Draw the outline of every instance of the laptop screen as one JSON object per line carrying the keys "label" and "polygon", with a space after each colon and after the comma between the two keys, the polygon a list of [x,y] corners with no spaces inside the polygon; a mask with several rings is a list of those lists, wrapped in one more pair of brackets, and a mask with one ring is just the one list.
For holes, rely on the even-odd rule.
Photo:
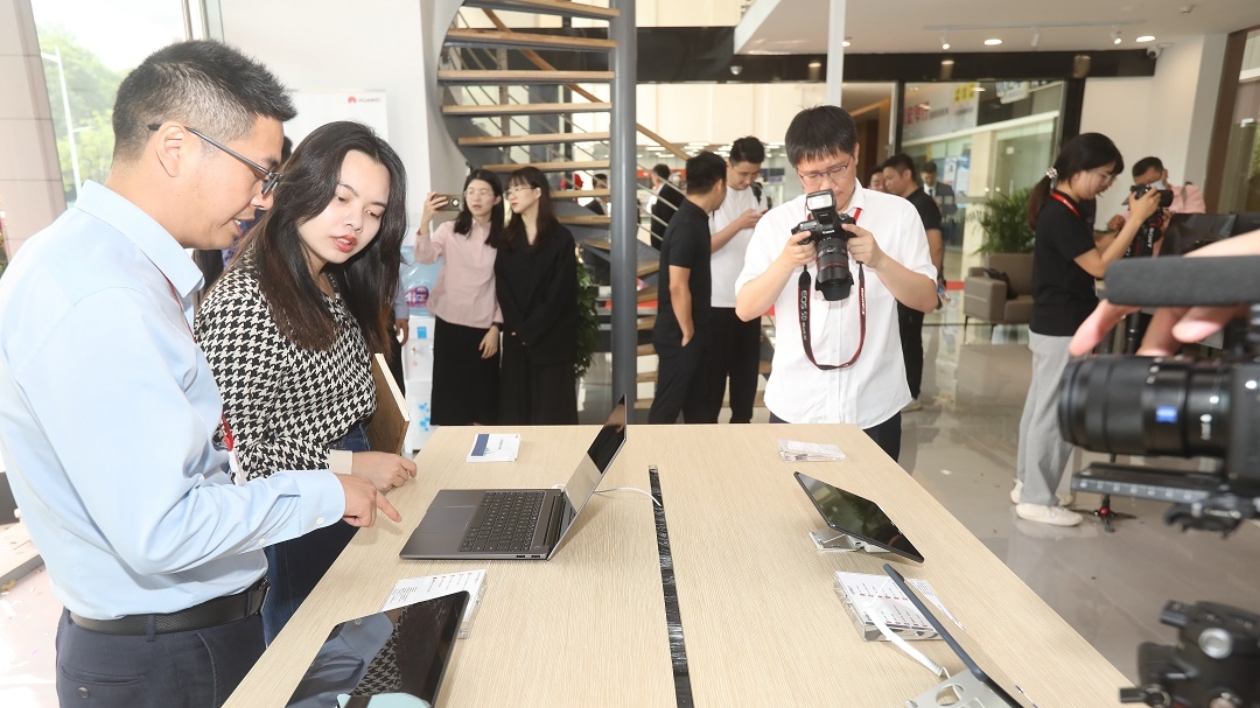
{"label": "laptop screen", "polygon": [[796,472],[796,477],[829,527],[882,550],[893,552],[919,562],[924,561],[923,557],[895,524],[876,503],[803,474]]}
{"label": "laptop screen", "polygon": [[929,605],[892,565],[884,564],[884,570],[901,591],[908,597],[977,680],[983,682],[1011,705],[1023,708],[1036,708],[1019,687],[997,667],[995,663],[985,654],[976,641],[960,628],[951,624],[952,631],[929,609]]}
{"label": "laptop screen", "polygon": [[565,487],[566,493],[574,514],[581,510],[597,487],[626,440],[626,403],[624,395],[608,417]]}

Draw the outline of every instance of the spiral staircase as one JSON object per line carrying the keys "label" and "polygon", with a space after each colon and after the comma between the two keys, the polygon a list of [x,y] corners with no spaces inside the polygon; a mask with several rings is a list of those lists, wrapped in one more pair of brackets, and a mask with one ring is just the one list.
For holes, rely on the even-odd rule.
{"label": "spiral staircase", "polygon": [[[504,175],[526,165],[560,175],[562,187],[552,192],[559,220],[573,232],[586,262],[600,276],[607,272],[610,217],[593,213],[577,200],[609,199],[609,188],[594,188],[594,174],[610,169],[611,56],[617,49],[606,24],[619,16],[619,10],[568,0],[466,0],[446,33],[437,75],[445,125],[469,165]],[[649,336],[655,317],[657,252],[646,243],[651,217],[638,200],[626,207],[639,213],[638,276],[643,286],[638,291],[639,357],[654,355]],[[688,154],[641,125],[638,131],[684,161]],[[638,383],[655,381],[655,371],[640,371]],[[636,189],[644,202],[651,192],[642,183]],[[639,396],[638,407],[650,406],[650,397]],[[607,212],[623,207],[605,202]]]}

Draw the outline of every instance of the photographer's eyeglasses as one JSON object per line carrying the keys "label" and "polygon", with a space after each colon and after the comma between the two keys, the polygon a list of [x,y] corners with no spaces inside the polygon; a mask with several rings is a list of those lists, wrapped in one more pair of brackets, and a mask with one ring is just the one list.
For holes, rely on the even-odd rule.
{"label": "photographer's eyeglasses", "polygon": [[798,173],[798,177],[801,179],[805,186],[811,189],[820,186],[824,178],[829,178],[833,185],[838,183],[839,178],[847,172],[851,166],[853,162],[848,162],[844,164],[837,166],[825,171],[805,173]]}
{"label": "photographer's eyeglasses", "polygon": [[[262,196],[266,196],[273,191],[283,175],[268,169],[262,166],[221,143],[188,126],[181,127],[204,141],[228,154],[249,167],[254,171],[259,174],[262,181]],[[148,129],[155,132],[161,128],[160,124],[148,124]]]}

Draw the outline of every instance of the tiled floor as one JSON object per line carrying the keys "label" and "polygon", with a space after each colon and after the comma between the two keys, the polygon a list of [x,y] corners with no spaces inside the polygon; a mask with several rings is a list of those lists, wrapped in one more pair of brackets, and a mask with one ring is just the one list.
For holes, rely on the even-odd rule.
{"label": "tiled floor", "polygon": [[[1137,520],[1119,522],[1115,534],[1104,533],[1092,519],[1076,529],[1059,529],[1016,520],[1008,496],[1013,477],[1018,421],[1031,370],[1024,329],[972,326],[963,344],[959,306],[956,302],[929,318],[924,331],[927,362],[922,411],[905,414],[902,464],[957,517],[1125,674],[1136,680],[1136,649],[1141,641],[1171,642],[1174,631],[1157,623],[1165,600],[1214,600],[1258,611],[1260,602],[1260,528],[1249,524],[1227,539],[1200,532],[1181,533],[1161,523],[1165,505],[1116,499],[1115,509],[1136,514]],[[53,706],[53,637],[59,608],[50,590],[47,575],[41,572],[29,576],[0,597],[0,706]],[[610,404],[608,361],[605,357],[592,369],[582,393],[583,422],[601,422]],[[1079,506],[1094,506],[1097,497],[1082,497]],[[759,409],[755,422],[766,422],[766,409]]]}

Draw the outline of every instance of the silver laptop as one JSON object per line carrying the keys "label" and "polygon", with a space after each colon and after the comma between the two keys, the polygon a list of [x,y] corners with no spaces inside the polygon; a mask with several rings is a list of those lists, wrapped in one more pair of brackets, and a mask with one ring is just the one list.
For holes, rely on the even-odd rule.
{"label": "silver laptop", "polygon": [[624,395],[611,413],[566,485],[561,489],[495,490],[440,490],[399,555],[406,559],[550,559],[556,551],[624,445],[626,438],[626,403]]}

